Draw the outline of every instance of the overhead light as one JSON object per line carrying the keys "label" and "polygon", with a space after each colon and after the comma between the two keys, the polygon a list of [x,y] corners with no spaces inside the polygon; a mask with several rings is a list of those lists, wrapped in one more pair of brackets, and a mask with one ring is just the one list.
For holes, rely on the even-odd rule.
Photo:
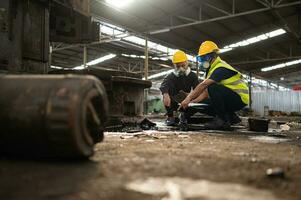
{"label": "overhead light", "polygon": [[301,63],[301,59],[297,59],[299,60],[289,61],[291,62],[282,63],[275,65],[267,67],[261,69],[262,72],[265,72],[273,70],[279,69],[290,66],[295,65]]}
{"label": "overhead light", "polygon": [[51,65],[50,68],[55,69],[65,69],[63,67],[55,66]]}
{"label": "overhead light", "polygon": [[[110,54],[105,56],[104,56],[97,59],[91,61],[87,63],[87,66],[92,66],[103,62],[113,58],[116,57],[116,54]],[[65,68],[57,66],[50,66],[50,68],[57,69],[65,69],[80,70],[85,69],[85,66],[83,65],[79,65],[81,66],[77,66],[72,68]]]}
{"label": "overhead light", "polygon": [[286,78],[283,77],[281,77],[280,80],[282,81]]}
{"label": "overhead light", "polygon": [[82,65],[80,66],[78,66],[71,69],[75,70],[82,70],[86,68]]}
{"label": "overhead light", "polygon": [[133,0],[106,0],[106,4],[107,3],[115,7],[116,7],[120,8],[125,7],[133,2]]}
{"label": "overhead light", "polygon": [[116,54],[110,54],[105,56],[104,56],[97,59],[91,61],[86,64],[89,66],[95,65],[101,63],[105,61],[113,58],[116,57]]}
{"label": "overhead light", "polygon": [[256,43],[257,43],[264,40],[278,36],[279,36],[286,33],[287,32],[283,29],[279,29],[266,33],[250,38],[225,46],[223,49],[220,49],[220,53],[222,53],[233,50],[234,48],[246,46]]}

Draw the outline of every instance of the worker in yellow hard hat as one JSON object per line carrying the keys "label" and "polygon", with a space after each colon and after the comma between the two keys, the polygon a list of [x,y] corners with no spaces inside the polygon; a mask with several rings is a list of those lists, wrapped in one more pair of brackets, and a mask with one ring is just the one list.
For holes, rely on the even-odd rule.
{"label": "worker in yellow hard hat", "polygon": [[[161,85],[160,89],[162,93],[163,97],[163,102],[166,109],[167,113],[166,125],[171,126],[176,125],[176,121],[174,113],[179,108],[179,104],[186,96],[179,101],[177,97],[187,94],[199,84],[198,79],[195,73],[191,71],[190,67],[189,67],[187,55],[182,51],[177,51],[173,56],[172,60],[174,67],[173,71],[165,77]],[[185,122],[180,120],[180,123],[187,123]]]}
{"label": "worker in yellow hard hat", "polygon": [[205,80],[198,85],[186,98],[185,100],[181,102],[181,107],[185,109],[187,108],[190,102],[195,101],[199,102],[199,101],[208,103],[212,114],[214,112],[215,118],[212,122],[205,124],[205,128],[209,129],[226,130],[231,129],[230,125],[240,122],[239,117],[234,113],[249,105],[249,93],[248,86],[241,73],[224,61],[219,56],[219,48],[213,41],[206,41],[201,44],[197,58],[201,70],[205,71]]}

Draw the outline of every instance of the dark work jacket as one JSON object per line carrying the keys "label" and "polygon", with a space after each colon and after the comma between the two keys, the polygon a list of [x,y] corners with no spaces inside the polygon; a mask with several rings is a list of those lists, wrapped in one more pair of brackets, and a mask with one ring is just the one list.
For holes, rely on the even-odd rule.
{"label": "dark work jacket", "polygon": [[179,93],[180,90],[182,90],[187,93],[188,93],[198,85],[199,83],[198,79],[195,73],[194,72],[190,72],[187,76],[181,76],[177,77],[174,73],[171,73],[165,77],[161,85],[160,89],[162,93],[167,93],[171,96],[173,96]]}

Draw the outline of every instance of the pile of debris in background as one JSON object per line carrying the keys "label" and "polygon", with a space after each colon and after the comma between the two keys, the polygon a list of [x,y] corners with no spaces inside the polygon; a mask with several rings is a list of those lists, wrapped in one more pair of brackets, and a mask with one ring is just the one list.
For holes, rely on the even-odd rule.
{"label": "pile of debris in background", "polygon": [[271,110],[269,110],[269,116],[274,117],[287,116],[296,117],[300,117],[301,115],[299,112],[286,112]]}

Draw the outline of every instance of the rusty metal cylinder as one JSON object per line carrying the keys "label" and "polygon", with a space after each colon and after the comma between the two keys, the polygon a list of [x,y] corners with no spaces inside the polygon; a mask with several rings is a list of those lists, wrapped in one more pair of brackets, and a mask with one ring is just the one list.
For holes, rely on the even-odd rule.
{"label": "rusty metal cylinder", "polygon": [[94,145],[103,139],[103,132],[108,112],[108,103],[106,91],[102,83],[96,78],[92,76],[60,75],[4,75],[0,77],[0,154],[9,155],[40,157],[82,158],[92,156]]}

